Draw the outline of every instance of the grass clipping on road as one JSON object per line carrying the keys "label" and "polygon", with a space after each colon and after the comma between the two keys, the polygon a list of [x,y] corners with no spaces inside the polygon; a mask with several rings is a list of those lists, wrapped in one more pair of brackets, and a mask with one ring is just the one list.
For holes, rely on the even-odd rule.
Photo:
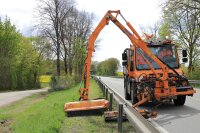
{"label": "grass clipping on road", "polygon": [[[0,108],[0,132],[32,133],[46,133],[59,132],[63,133],[70,132],[109,132],[117,132],[117,123],[115,122],[110,123],[106,123],[103,116],[88,116],[66,117],[64,110],[64,104],[67,102],[76,101],[79,99],[79,95],[78,90],[79,88],[78,85],[66,90],[57,92],[49,93],[45,93],[35,94],[31,96],[19,101],[7,106]],[[90,82],[90,91],[89,95],[90,99],[102,97],[102,93],[95,81],[92,79]],[[131,125],[126,121],[123,125],[127,128],[123,129],[127,132],[133,129]]]}

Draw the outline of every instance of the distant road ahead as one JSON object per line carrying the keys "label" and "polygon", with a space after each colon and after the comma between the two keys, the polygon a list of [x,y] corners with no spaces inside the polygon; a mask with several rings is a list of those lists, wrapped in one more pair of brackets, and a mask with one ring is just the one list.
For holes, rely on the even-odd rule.
{"label": "distant road ahead", "polygon": [[33,94],[40,92],[46,92],[47,90],[47,88],[43,89],[31,90],[24,91],[20,91],[10,92],[0,93],[0,107],[11,103],[17,101]]}

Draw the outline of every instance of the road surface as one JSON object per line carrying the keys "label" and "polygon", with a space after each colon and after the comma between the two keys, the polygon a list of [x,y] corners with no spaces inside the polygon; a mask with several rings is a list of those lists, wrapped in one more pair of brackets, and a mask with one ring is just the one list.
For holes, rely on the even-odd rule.
{"label": "road surface", "polygon": [[[199,133],[200,131],[200,89],[196,89],[197,93],[195,93],[193,97],[191,97],[187,96],[185,105],[183,106],[174,106],[174,104],[172,103],[165,105],[159,106],[157,110],[158,114],[157,118],[155,118],[152,120],[151,121],[162,128],[164,132],[177,133]],[[123,80],[124,79],[116,78],[101,77],[101,79],[106,85],[115,90],[124,97]],[[149,109],[151,108],[150,105],[147,105],[143,108]]]}
{"label": "road surface", "polygon": [[47,88],[43,89],[31,90],[24,91],[20,91],[10,92],[0,93],[0,107],[11,103],[26,97],[39,92],[46,92],[47,90]]}

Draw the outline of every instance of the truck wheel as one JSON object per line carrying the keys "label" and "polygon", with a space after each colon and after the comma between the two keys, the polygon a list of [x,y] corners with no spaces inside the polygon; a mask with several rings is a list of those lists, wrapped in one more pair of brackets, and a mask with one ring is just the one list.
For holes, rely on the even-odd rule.
{"label": "truck wheel", "polygon": [[131,100],[131,97],[127,90],[128,85],[128,81],[124,78],[124,91],[125,99],[127,100]]}
{"label": "truck wheel", "polygon": [[186,95],[179,95],[176,97],[178,98],[173,100],[175,105],[180,105],[178,106],[183,105],[184,105],[186,99]]}
{"label": "truck wheel", "polygon": [[132,105],[133,105],[138,102],[138,98],[137,100],[136,94],[137,90],[135,85],[133,84],[135,83],[131,83],[131,101]]}

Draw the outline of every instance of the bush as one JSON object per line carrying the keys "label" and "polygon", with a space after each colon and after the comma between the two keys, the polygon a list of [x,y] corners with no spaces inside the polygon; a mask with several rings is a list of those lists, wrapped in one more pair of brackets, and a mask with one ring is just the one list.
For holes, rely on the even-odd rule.
{"label": "bush", "polygon": [[123,77],[123,72],[116,72],[115,75],[119,77]]}
{"label": "bush", "polygon": [[96,67],[97,71],[96,69],[98,75],[114,76],[115,76],[115,74],[119,66],[119,60],[115,58],[110,58],[108,59],[103,61],[99,63]]}
{"label": "bush", "polygon": [[183,66],[181,66],[182,69],[186,75],[187,78],[193,80],[200,80],[200,68],[198,67],[196,67],[194,71],[188,72],[188,68]]}
{"label": "bush", "polygon": [[193,71],[189,73],[188,74],[188,79],[196,80],[200,80],[200,70],[199,69],[194,71]]}
{"label": "bush", "polygon": [[52,76],[51,79],[50,83],[50,87],[49,91],[52,92],[50,91],[55,91],[64,90],[64,89],[72,87],[75,83],[75,79],[74,76]]}

